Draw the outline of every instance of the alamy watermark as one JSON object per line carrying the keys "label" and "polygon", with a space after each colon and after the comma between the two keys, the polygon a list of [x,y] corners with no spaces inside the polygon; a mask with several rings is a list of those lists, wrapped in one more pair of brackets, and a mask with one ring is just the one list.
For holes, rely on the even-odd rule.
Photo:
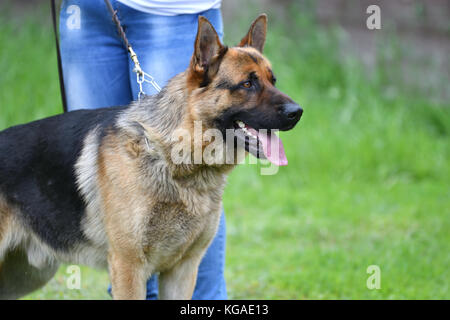
{"label": "alamy watermark", "polygon": [[371,5],[367,7],[366,12],[369,15],[366,21],[366,25],[369,30],[377,30],[381,29],[381,10],[379,6],[377,5]]}
{"label": "alamy watermark", "polygon": [[73,290],[80,290],[81,288],[81,270],[79,266],[75,265],[69,265],[66,269],[66,273],[69,274],[69,275],[66,281],[66,285],[68,289]]}
{"label": "alamy watermark", "polygon": [[[175,131],[170,139],[171,145],[170,157],[172,162],[177,165],[203,164],[212,165],[237,164],[262,164],[260,173],[263,175],[275,175],[278,171],[278,167],[287,165],[287,160],[281,140],[277,134],[279,130],[270,130],[264,129],[256,130],[249,127],[221,130],[214,128],[203,130],[202,121],[194,121],[193,130],[189,130],[180,128]],[[247,153],[253,154],[253,157],[246,157]]]}
{"label": "alamy watermark", "polygon": [[81,10],[79,6],[77,5],[71,5],[67,7],[66,12],[69,15],[66,21],[66,25],[69,30],[80,29],[81,27]]}
{"label": "alamy watermark", "polygon": [[381,270],[379,266],[377,265],[369,265],[366,270],[367,274],[371,275],[367,278],[366,285],[369,290],[373,290],[375,289],[377,290],[381,289]]}

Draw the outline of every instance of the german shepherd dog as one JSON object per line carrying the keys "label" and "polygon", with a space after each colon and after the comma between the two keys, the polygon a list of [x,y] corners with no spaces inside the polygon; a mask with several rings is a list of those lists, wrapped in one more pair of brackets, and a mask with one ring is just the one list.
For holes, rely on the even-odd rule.
{"label": "german shepherd dog", "polygon": [[[177,129],[193,132],[195,121],[202,121],[202,131],[213,128],[224,134],[229,129],[241,132],[234,137],[233,148],[238,148],[238,140],[245,141],[241,146],[256,157],[265,158],[278,165],[286,164],[285,152],[272,152],[270,141],[279,138],[274,134],[260,133],[261,129],[291,130],[304,112],[299,106],[275,87],[275,78],[268,60],[262,55],[266,34],[267,17],[264,13],[256,19],[238,46],[229,48],[222,45],[214,28],[206,18],[199,17],[193,56],[188,69],[172,78],[160,93],[125,107],[75,111],[12,127],[0,132],[0,299],[16,299],[41,287],[52,278],[60,262],[81,264],[108,269],[112,285],[112,294],[114,299],[144,299],[146,295],[146,281],[153,273],[159,273],[160,299],[190,299],[195,285],[198,266],[217,229],[221,212],[222,197],[227,175],[235,164],[174,163],[171,151],[175,143],[171,137]],[[207,148],[208,142],[202,141],[202,148]],[[192,144],[192,138],[185,143]]]}

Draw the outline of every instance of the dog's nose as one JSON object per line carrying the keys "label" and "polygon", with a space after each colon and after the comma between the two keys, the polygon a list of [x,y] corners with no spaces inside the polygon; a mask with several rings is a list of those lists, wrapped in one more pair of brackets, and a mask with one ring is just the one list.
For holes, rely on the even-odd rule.
{"label": "dog's nose", "polygon": [[303,111],[303,110],[298,104],[294,103],[288,103],[283,105],[282,110],[283,115],[289,120],[292,121],[297,121],[301,118]]}

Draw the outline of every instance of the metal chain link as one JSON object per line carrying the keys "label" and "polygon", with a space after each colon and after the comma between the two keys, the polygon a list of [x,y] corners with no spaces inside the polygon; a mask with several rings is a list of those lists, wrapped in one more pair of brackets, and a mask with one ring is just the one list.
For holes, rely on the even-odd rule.
{"label": "metal chain link", "polygon": [[161,90],[160,86],[157,83],[153,77],[147,73],[141,70],[140,72],[135,68],[132,70],[136,73],[137,81],[139,88],[138,99],[140,102],[141,98],[146,94],[144,93],[142,83],[146,82],[150,84],[154,87],[157,92],[160,92]]}

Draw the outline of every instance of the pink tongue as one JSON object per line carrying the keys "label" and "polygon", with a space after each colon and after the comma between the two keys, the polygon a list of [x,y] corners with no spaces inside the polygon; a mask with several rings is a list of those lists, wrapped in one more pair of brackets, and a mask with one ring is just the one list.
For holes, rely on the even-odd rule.
{"label": "pink tongue", "polygon": [[256,131],[254,128],[247,127],[253,134],[257,135],[259,140],[262,144],[264,154],[269,161],[274,164],[278,166],[286,166],[288,163],[285,153],[283,145],[281,139],[274,133],[267,135],[267,131],[265,130]]}

